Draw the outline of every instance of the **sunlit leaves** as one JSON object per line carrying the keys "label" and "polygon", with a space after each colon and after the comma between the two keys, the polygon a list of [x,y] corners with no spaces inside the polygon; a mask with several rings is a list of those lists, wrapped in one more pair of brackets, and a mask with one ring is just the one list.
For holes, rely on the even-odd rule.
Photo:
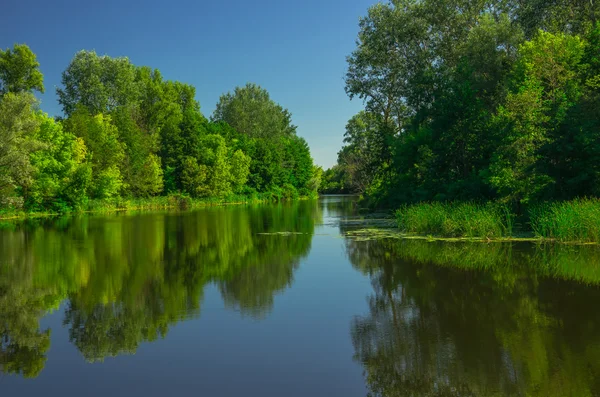
{"label": "sunlit leaves", "polygon": [[37,91],[44,93],[43,76],[39,70],[39,63],[36,58],[35,54],[31,51],[29,47],[23,44],[16,44],[12,49],[0,50],[0,96],[9,92],[15,93]]}

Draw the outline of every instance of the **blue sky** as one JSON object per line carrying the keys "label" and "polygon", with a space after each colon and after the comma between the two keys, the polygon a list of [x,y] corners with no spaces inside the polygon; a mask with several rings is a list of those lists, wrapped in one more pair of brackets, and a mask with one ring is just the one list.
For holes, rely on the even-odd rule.
{"label": "blue sky", "polygon": [[165,78],[194,84],[203,114],[210,116],[220,95],[248,82],[254,82],[267,89],[274,100],[291,111],[299,134],[308,141],[316,163],[327,168],[335,163],[347,120],[362,108],[362,102],[357,99],[350,101],[344,91],[345,58],[354,48],[358,30],[358,20],[376,0],[240,1],[130,1],[126,0],[84,1],[38,1],[8,0],[1,6],[0,47],[5,49],[16,43],[26,43],[37,54],[45,80],[46,93],[41,95],[42,109],[52,115],[62,114],[54,90],[60,83],[61,74],[77,51],[85,49],[112,56],[127,56],[135,64],[158,68]]}

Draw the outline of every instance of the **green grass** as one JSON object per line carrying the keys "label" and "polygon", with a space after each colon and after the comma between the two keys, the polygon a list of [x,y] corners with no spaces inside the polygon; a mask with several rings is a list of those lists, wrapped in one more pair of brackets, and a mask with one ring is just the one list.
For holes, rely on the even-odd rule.
{"label": "green grass", "polygon": [[[396,213],[397,225],[403,232],[451,238],[481,238],[496,239],[514,237],[514,226],[515,218],[507,206],[497,203],[478,204],[470,202],[456,203],[421,203],[402,207]],[[565,243],[600,243],[600,198],[584,198],[566,201],[531,205],[523,216],[524,225],[521,231],[529,233],[541,240],[552,240]]]}
{"label": "green grass", "polygon": [[530,208],[529,213],[530,224],[532,229],[536,236],[548,239],[554,239],[563,242],[600,242],[600,200],[595,198],[585,198],[575,200],[537,205]]}
{"label": "green grass", "polygon": [[125,211],[184,210],[211,206],[230,205],[254,204],[314,198],[310,195],[305,197],[296,195],[290,196],[277,192],[255,193],[248,195],[233,195],[226,197],[193,198],[184,194],[176,194],[147,198],[120,198],[100,200],[91,200],[86,203],[85,207],[77,210],[67,209],[60,211],[30,211],[10,209],[0,209],[0,220],[7,220],[46,217],[72,213],[105,213]]}
{"label": "green grass", "polygon": [[494,238],[511,237],[513,227],[513,216],[506,206],[494,203],[480,204],[469,202],[461,203],[421,203],[413,205],[405,206],[396,211],[396,217],[399,228],[405,232],[446,237]]}

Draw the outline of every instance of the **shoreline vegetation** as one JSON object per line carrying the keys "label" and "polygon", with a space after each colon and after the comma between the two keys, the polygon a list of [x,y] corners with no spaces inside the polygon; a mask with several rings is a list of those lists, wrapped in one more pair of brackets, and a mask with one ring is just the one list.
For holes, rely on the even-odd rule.
{"label": "shoreline vegetation", "polygon": [[452,203],[422,203],[403,207],[395,212],[399,228],[404,231],[418,234],[431,235],[447,238],[478,238],[488,240],[500,239],[513,240],[517,239],[535,241],[553,241],[563,243],[600,243],[600,200],[596,198],[585,198],[559,202],[534,204],[524,210],[522,216],[515,215],[508,205],[496,203],[477,204],[468,202]]}
{"label": "shoreline vegetation", "polygon": [[584,198],[570,201],[536,204],[524,209],[522,215],[515,214],[508,205],[494,202],[481,203],[471,202],[434,202],[405,205],[394,212],[394,219],[381,225],[367,221],[372,227],[348,231],[346,235],[356,239],[368,240],[375,238],[389,238],[457,242],[552,242],[568,244],[600,244],[600,198]]}
{"label": "shoreline vegetation", "polygon": [[56,91],[63,115],[53,117],[41,111],[33,91],[44,92],[43,78],[35,55],[26,44],[15,44],[12,49],[0,50],[0,219],[30,218],[72,213],[179,208],[184,209],[212,205],[282,201],[316,196],[323,170],[315,165],[307,141],[297,135],[291,112],[272,100],[268,92],[258,85],[249,83],[221,96],[212,115],[208,118],[201,112],[195,87],[182,82],[166,80],[157,69],[132,64],[127,57],[114,58],[84,50],[77,52],[62,74],[62,84]]}
{"label": "shoreline vegetation", "polygon": [[458,1],[445,2],[411,1],[374,4],[360,20],[356,47],[348,57],[345,89],[349,97],[363,100],[364,108],[347,122],[343,148],[338,152],[337,164],[324,172],[320,191],[330,193],[361,193],[361,207],[393,210],[399,231],[424,238],[495,241],[520,239],[585,244],[600,244],[600,6],[600,2],[589,3],[499,0],[491,8],[488,2]]}
{"label": "shoreline vegetation", "polygon": [[316,194],[305,196],[294,195],[285,197],[273,192],[250,195],[237,195],[226,197],[193,198],[187,195],[177,194],[147,198],[122,198],[115,200],[93,200],[83,209],[62,212],[54,211],[31,211],[27,212],[22,210],[0,209],[0,221],[15,221],[27,219],[43,218],[84,214],[97,214],[121,212],[176,210],[187,210],[215,206],[250,205],[256,204],[279,203],[300,200],[309,200],[318,198]]}

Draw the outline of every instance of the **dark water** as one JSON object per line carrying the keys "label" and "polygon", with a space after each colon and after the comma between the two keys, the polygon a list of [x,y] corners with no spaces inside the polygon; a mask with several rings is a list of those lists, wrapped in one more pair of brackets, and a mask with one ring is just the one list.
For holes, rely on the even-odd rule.
{"label": "dark water", "polygon": [[376,241],[345,237],[345,232],[357,227],[351,198],[329,197],[322,200],[269,206],[212,208],[193,212],[81,217],[4,226],[0,238],[0,396],[368,396],[600,396],[600,248],[594,247],[437,243],[389,239]]}

